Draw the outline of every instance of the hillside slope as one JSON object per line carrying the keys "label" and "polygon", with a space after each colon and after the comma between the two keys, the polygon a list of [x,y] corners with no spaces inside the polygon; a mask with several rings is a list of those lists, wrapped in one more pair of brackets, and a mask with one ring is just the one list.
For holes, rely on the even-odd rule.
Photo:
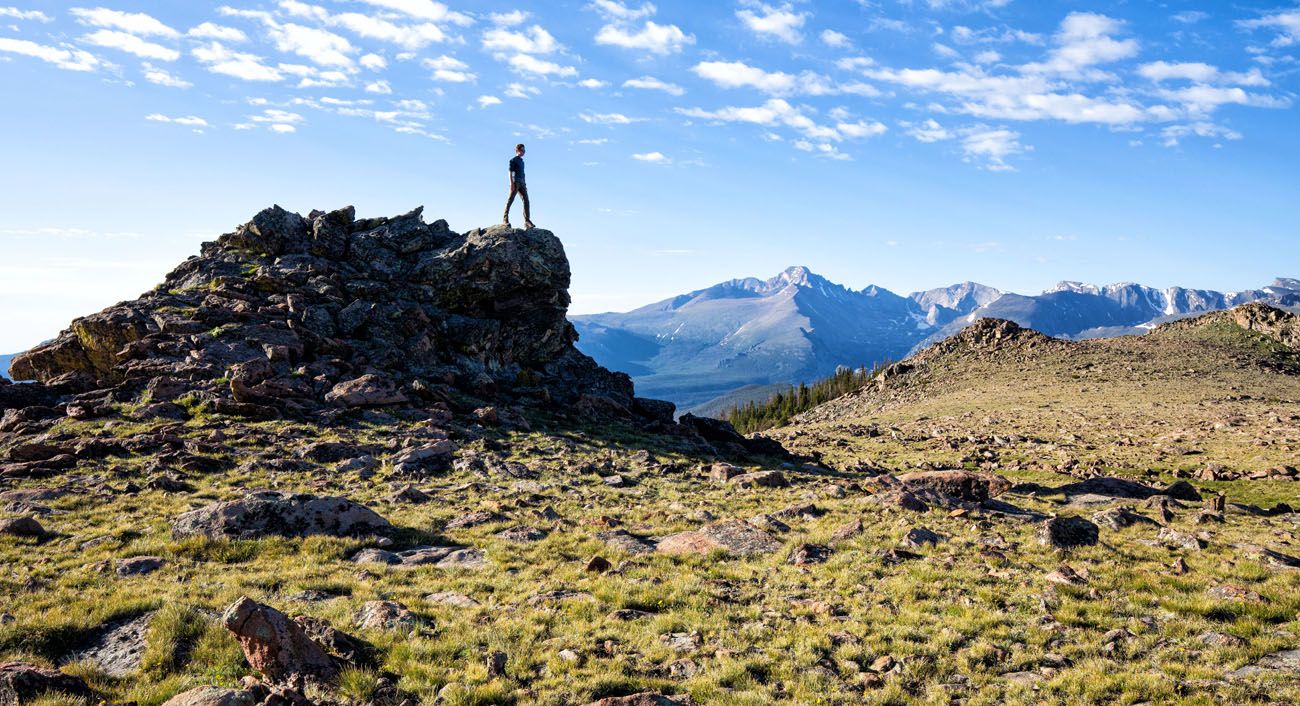
{"label": "hillside slope", "polygon": [[[1216,475],[1283,473],[1300,458],[1300,369],[1296,316],[1257,303],[1160,326],[1145,336],[1065,342],[999,319],[981,319],[959,333],[909,358],[874,385],[831,402],[798,417],[790,427],[770,434],[800,447],[834,448],[842,441],[849,446],[831,454],[846,459],[867,456],[887,466],[949,465],[995,460],[992,467],[1049,470],[1098,469]],[[858,432],[864,423],[897,430],[896,436],[864,436]]]}

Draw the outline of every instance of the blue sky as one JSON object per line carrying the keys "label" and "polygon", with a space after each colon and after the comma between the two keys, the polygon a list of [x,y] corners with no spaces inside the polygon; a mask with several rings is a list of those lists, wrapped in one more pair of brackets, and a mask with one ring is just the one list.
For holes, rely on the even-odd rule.
{"label": "blue sky", "polygon": [[226,3],[103,0],[104,4],[0,0],[0,143],[7,168],[0,172],[0,351],[19,350],[51,336],[73,317],[140,294],[197,247],[273,203],[304,212],[354,203],[363,215],[393,215],[418,206],[462,230],[499,221],[512,145],[526,141],[535,222],[560,234],[572,260],[574,312],[626,309],[733,277],[768,276],[797,263],[857,289],[873,283],[903,292],[971,279],[1012,291],[1037,292],[1063,279],[1242,289],[1300,273],[1297,89],[1300,6],[1290,3],[872,0],[823,2],[687,1],[435,2],[431,0],[230,0]]}

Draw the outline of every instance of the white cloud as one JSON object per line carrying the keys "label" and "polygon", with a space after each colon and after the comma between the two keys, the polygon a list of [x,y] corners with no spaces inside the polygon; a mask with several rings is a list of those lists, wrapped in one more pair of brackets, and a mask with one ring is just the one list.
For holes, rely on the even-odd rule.
{"label": "white cloud", "polygon": [[909,128],[907,134],[924,143],[930,143],[952,139],[955,135],[933,119],[929,119],[918,125],[914,125],[910,123],[903,123],[904,127]]}
{"label": "white cloud", "polygon": [[655,15],[656,7],[650,3],[646,3],[637,8],[630,8],[625,3],[614,0],[593,0],[590,7],[610,20],[626,22],[630,22]]}
{"label": "white cloud", "polygon": [[659,151],[644,153],[636,153],[631,155],[632,159],[639,161],[651,163],[662,164],[671,163],[672,160]]}
{"label": "white cloud", "polygon": [[1185,24],[1193,24],[1198,23],[1210,17],[1208,13],[1201,11],[1183,11],[1175,14],[1170,17],[1175,21]]}
{"label": "white cloud", "polygon": [[518,72],[545,76],[572,77],[577,75],[576,67],[564,66],[550,61],[542,60],[527,54],[517,54],[508,60],[509,65]]}
{"label": "white cloud", "polygon": [[369,53],[361,57],[359,61],[361,66],[372,71],[381,71],[387,67],[387,61],[383,56],[373,53]]}
{"label": "white cloud", "polygon": [[1175,90],[1161,90],[1158,94],[1168,100],[1182,104],[1187,111],[1194,115],[1202,115],[1213,111],[1222,105],[1233,104],[1256,107],[1277,108],[1286,107],[1290,104],[1289,100],[1281,99],[1250,93],[1239,87],[1225,87],[1202,85],[1192,86]]}
{"label": "white cloud", "polygon": [[629,49],[642,49],[652,53],[664,55],[679,52],[683,46],[695,44],[695,36],[686,34],[677,25],[662,25],[647,20],[640,30],[611,24],[603,26],[598,32],[595,38],[596,44],[616,46]]}
{"label": "white cloud", "polygon": [[83,50],[48,46],[29,41],[6,38],[0,38],[0,51],[33,57],[54,65],[60,69],[83,72],[93,71],[106,65],[93,55]]}
{"label": "white cloud", "polygon": [[174,49],[150,42],[128,33],[111,30],[98,30],[81,38],[82,42],[95,46],[119,50],[143,58],[169,62],[179,59],[181,53]]}
{"label": "white cloud", "polygon": [[368,93],[380,95],[390,95],[393,91],[388,81],[384,80],[379,80],[370,83],[365,86],[365,92]]}
{"label": "white cloud", "polygon": [[686,91],[680,86],[665,82],[655,77],[649,76],[626,80],[622,85],[626,88],[634,88],[648,90],[656,90],[664,92],[674,96],[682,96]]}
{"label": "white cloud", "polygon": [[1022,69],[1026,72],[1057,75],[1072,78],[1103,79],[1109,76],[1091,68],[1097,65],[1109,63],[1135,56],[1140,48],[1136,39],[1119,40],[1112,37],[1123,29],[1124,23],[1104,15],[1087,12],[1072,12],[1062,22],[1055,39],[1057,46],[1050,54],[1046,62],[1025,65]]}
{"label": "white cloud", "polygon": [[593,89],[597,89],[602,88],[608,85],[608,83],[604,81],[592,78],[584,79],[578,82],[578,85],[584,88]]}
{"label": "white cloud", "polygon": [[0,17],[7,17],[20,20],[29,20],[47,23],[51,22],[52,18],[42,12],[33,10],[23,10],[13,7],[0,7]]}
{"label": "white cloud", "polygon": [[118,30],[141,36],[160,36],[174,39],[181,37],[179,32],[149,15],[142,13],[130,13],[104,8],[71,8],[70,13],[79,19],[82,23],[101,28]]}
{"label": "white cloud", "polygon": [[816,96],[847,94],[874,96],[880,94],[874,87],[861,83],[837,84],[826,77],[811,71],[805,71],[798,75],[781,72],[771,72],[740,62],[706,61],[698,64],[692,68],[693,73],[724,88],[753,88],[762,92],[779,96],[797,94]]}
{"label": "white cloud", "polygon": [[208,127],[208,122],[202,118],[195,116],[171,117],[161,114],[154,113],[146,116],[145,120],[156,122],[168,123],[193,127]]}
{"label": "white cloud", "polygon": [[320,66],[351,68],[355,65],[350,55],[358,50],[345,38],[326,30],[290,23],[271,27],[269,32],[279,51],[296,54]]}
{"label": "white cloud", "polygon": [[194,48],[192,52],[193,56],[207,67],[210,72],[229,76],[247,81],[277,82],[283,80],[283,74],[278,69],[265,65],[260,57],[250,54],[231,51],[218,42],[212,42],[209,44]]}
{"label": "white cloud", "polygon": [[768,127],[783,125],[799,132],[809,139],[820,140],[838,140],[842,137],[834,128],[817,124],[800,109],[781,99],[770,99],[760,106],[750,107],[726,107],[712,111],[704,110],[699,108],[677,109],[677,113],[690,117],[721,122],[734,122],[749,123]]}
{"label": "white cloud", "polygon": [[422,66],[433,71],[432,77],[434,80],[453,83],[460,83],[473,82],[478,76],[466,70],[470,67],[466,63],[447,55],[443,55],[436,58],[422,60]]}
{"label": "white cloud", "polygon": [[360,0],[360,2],[385,9],[397,11],[418,19],[439,22],[443,21],[462,26],[467,26],[473,23],[473,19],[465,14],[449,10],[447,6],[433,0]]}
{"label": "white cloud", "polygon": [[600,124],[623,125],[630,124],[643,121],[645,119],[637,118],[632,118],[620,113],[591,114],[587,113],[580,113],[579,116],[583,121],[592,124]]}
{"label": "white cloud", "polygon": [[493,24],[499,26],[515,26],[523,23],[529,16],[528,12],[517,9],[509,12],[499,13],[491,13],[488,20]]}
{"label": "white cloud", "polygon": [[166,70],[144,63],[143,68],[145,79],[151,83],[167,87],[178,88],[187,88],[193,85],[189,82],[184,80],[171,74]]}
{"label": "white cloud", "polygon": [[194,38],[234,42],[242,42],[247,41],[247,35],[242,31],[235,28],[219,25],[209,22],[205,22],[192,28],[187,32],[187,36]]}
{"label": "white cloud", "polygon": [[849,38],[844,34],[834,30],[827,29],[822,32],[820,36],[822,43],[831,48],[845,48],[851,46]]}
{"label": "white cloud", "polygon": [[801,31],[810,13],[795,12],[790,2],[779,6],[773,6],[753,1],[744,3],[753,9],[737,10],[736,15],[748,29],[760,37],[779,40],[791,44],[799,44],[803,39]]}
{"label": "white cloud", "polygon": [[1013,171],[1016,169],[1005,161],[1007,157],[1024,153],[1028,149],[1019,142],[1019,133],[1003,128],[993,129],[977,128],[968,132],[961,140],[962,148],[968,161],[982,162],[983,167],[991,171]]}
{"label": "white cloud", "polygon": [[1222,138],[1228,140],[1239,140],[1244,138],[1240,133],[1225,127],[1208,122],[1198,122],[1189,124],[1170,125],[1162,129],[1160,134],[1163,139],[1162,144],[1167,147],[1176,147],[1182,139],[1193,136],[1211,139]]}
{"label": "white cloud", "polygon": [[977,53],[974,57],[975,62],[979,64],[988,64],[1000,62],[1003,56],[998,51],[992,50],[986,50]]}
{"label": "white cloud", "polygon": [[707,61],[696,64],[691,70],[702,78],[710,81],[723,88],[732,88],[751,87],[766,93],[783,94],[793,92],[798,80],[794,75],[783,72],[771,72],[737,61],[731,62]]}
{"label": "white cloud", "polygon": [[860,120],[852,123],[843,122],[836,124],[835,128],[841,134],[848,138],[863,138],[880,136],[884,134],[888,131],[888,127],[879,121],[867,122]]}
{"label": "white cloud", "polygon": [[375,39],[395,44],[409,50],[417,50],[434,43],[441,43],[449,40],[448,36],[438,25],[427,23],[412,25],[399,25],[389,21],[357,13],[344,13],[333,17],[328,21],[331,25],[344,28],[364,38]]}
{"label": "white cloud", "polygon": [[478,97],[477,102],[480,108],[486,108],[488,107],[502,104],[502,100],[496,96],[486,95]]}
{"label": "white cloud", "polygon": [[[296,126],[304,122],[305,118],[300,114],[279,109],[268,109],[257,115],[249,116],[249,122],[233,126],[238,130],[247,130],[262,126],[277,134],[291,134],[296,132]],[[341,108],[338,112],[343,113]]]}
{"label": "white cloud", "polygon": [[590,145],[597,146],[607,144],[610,140],[607,138],[586,138],[577,140],[575,144]]}
{"label": "white cloud", "polygon": [[1276,47],[1287,47],[1300,43],[1300,8],[1267,15],[1256,19],[1238,21],[1239,26],[1249,29],[1276,29],[1278,33],[1271,43]]}
{"label": "white cloud", "polygon": [[1200,83],[1217,83],[1247,86],[1267,86],[1271,84],[1256,67],[1248,72],[1224,72],[1212,65],[1200,62],[1169,63],[1164,61],[1151,62],[1138,67],[1138,74],[1155,82],[1178,80],[1185,80]]}
{"label": "white cloud", "polygon": [[531,54],[551,54],[563,48],[549,32],[539,25],[534,25],[523,31],[514,31],[502,28],[498,28],[487,31],[483,36],[482,41],[483,48],[493,51],[509,52]]}
{"label": "white cloud", "polygon": [[815,143],[805,139],[800,139],[790,143],[797,149],[824,157],[839,160],[851,160],[850,156],[839,151],[835,145],[825,142]]}
{"label": "white cloud", "polygon": [[527,99],[534,95],[537,95],[541,93],[540,89],[534,86],[516,82],[511,82],[503,93],[509,97]]}

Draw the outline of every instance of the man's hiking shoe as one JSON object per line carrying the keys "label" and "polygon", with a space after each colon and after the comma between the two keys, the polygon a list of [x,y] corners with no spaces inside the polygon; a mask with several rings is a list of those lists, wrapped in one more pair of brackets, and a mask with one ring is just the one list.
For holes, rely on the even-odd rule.
{"label": "man's hiking shoe", "polygon": [[513,228],[509,220],[504,220],[502,223],[503,226],[507,228]]}
{"label": "man's hiking shoe", "polygon": [[526,221],[524,225],[525,230],[530,230],[536,228],[536,226],[530,221]]}

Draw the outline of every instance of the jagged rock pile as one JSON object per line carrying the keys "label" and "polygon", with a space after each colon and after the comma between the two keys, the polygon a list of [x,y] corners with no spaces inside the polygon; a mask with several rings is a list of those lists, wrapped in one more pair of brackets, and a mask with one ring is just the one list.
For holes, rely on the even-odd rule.
{"label": "jagged rock pile", "polygon": [[[671,422],[671,404],[635,400],[628,376],[605,370],[573,347],[577,335],[566,317],[570,272],[562,244],[545,230],[477,229],[458,235],[442,219],[426,225],[419,209],[399,217],[356,219],[352,207],[328,213],[316,211],[304,217],[275,206],[203,248],[142,297],[78,319],[56,339],[16,358],[11,369],[15,379],[41,381],[52,394],[63,394],[70,417],[96,417],[114,403],[144,402],[142,416],[183,418],[194,407],[251,417],[302,416],[338,408],[444,403],[459,392],[478,399],[546,402],[582,413],[635,414]],[[0,407],[19,408],[38,403],[39,386],[0,387]]]}

